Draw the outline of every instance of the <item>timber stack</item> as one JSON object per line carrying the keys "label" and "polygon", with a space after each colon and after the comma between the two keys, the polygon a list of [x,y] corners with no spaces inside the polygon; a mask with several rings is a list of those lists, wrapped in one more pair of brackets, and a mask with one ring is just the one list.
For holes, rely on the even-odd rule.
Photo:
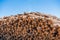
{"label": "timber stack", "polygon": [[19,14],[17,15],[9,16],[1,18],[0,19],[0,40],[60,40],[60,19],[54,16],[48,15],[42,13],[36,12],[31,12],[29,13]]}

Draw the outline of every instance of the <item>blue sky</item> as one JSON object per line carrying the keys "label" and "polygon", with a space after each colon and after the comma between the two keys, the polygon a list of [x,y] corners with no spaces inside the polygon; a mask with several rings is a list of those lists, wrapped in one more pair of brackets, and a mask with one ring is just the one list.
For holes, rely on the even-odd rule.
{"label": "blue sky", "polygon": [[0,0],[0,17],[13,15],[19,14],[25,12],[42,12],[42,13],[54,15],[60,18],[60,0]]}

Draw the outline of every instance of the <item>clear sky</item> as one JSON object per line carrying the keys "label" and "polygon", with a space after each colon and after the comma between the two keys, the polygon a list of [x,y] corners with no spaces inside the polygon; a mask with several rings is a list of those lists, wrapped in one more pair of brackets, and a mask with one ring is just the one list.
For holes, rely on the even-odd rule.
{"label": "clear sky", "polygon": [[12,15],[14,15],[25,12],[41,12],[47,14],[45,13],[49,14],[54,15],[60,18],[60,0],[0,0],[0,17]]}

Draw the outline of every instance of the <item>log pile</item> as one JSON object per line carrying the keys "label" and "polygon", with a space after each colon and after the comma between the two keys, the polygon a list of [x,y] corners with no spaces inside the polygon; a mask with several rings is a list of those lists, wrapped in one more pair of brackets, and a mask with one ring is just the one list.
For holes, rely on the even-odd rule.
{"label": "log pile", "polygon": [[37,12],[31,12],[29,13],[20,14],[13,16],[11,16],[0,18],[0,40],[60,40],[60,19],[57,18],[57,17],[49,15],[44,14]]}

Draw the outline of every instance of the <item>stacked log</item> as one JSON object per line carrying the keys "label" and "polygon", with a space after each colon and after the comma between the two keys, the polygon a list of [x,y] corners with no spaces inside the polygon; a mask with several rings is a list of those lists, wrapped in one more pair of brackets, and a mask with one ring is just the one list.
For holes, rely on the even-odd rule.
{"label": "stacked log", "polygon": [[37,12],[31,12],[29,13],[19,14],[14,16],[10,16],[1,18],[0,21],[0,40],[60,40],[60,31],[59,33],[60,29],[60,21],[57,17],[44,14]]}

